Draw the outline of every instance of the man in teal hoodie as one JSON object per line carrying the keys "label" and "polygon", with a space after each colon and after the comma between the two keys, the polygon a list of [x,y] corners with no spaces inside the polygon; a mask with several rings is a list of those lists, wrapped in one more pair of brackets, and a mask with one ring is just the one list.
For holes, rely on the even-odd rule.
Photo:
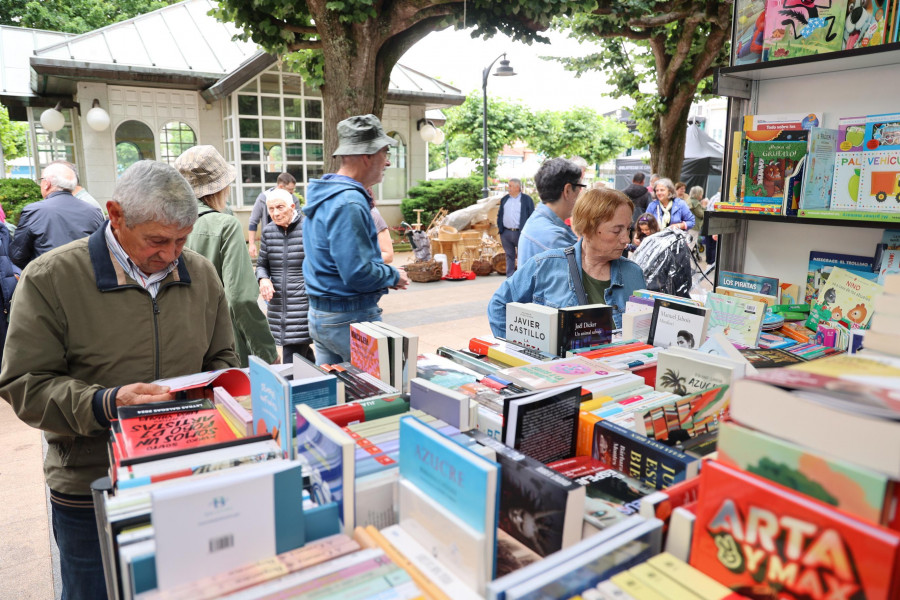
{"label": "man in teal hoodie", "polygon": [[339,146],[333,155],[341,158],[341,166],[337,172],[309,182],[307,190],[307,202],[304,207],[303,238],[305,257],[303,267],[310,307],[308,317],[310,334],[315,344],[317,364],[331,364],[350,361],[350,323],[380,320],[382,311],[378,306],[379,299],[390,289],[404,289],[410,284],[406,272],[384,264],[370,210],[371,197],[365,189],[382,181],[385,168],[389,167],[388,148],[398,142],[386,135],[378,118],[372,114],[351,117],[337,124]]}

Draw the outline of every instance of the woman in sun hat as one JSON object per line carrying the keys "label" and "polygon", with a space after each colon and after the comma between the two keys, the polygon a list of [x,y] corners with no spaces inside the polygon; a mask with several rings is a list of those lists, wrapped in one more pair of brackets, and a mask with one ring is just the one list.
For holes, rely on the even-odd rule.
{"label": "woman in sun hat", "polygon": [[234,216],[225,213],[231,183],[235,180],[235,169],[210,145],[191,147],[177,158],[174,166],[190,184],[198,201],[199,216],[184,246],[202,255],[212,262],[222,280],[232,319],[236,351],[243,367],[248,367],[248,355],[253,354],[270,363],[278,362],[276,346],[265,316],[257,303],[259,291],[240,223]]}

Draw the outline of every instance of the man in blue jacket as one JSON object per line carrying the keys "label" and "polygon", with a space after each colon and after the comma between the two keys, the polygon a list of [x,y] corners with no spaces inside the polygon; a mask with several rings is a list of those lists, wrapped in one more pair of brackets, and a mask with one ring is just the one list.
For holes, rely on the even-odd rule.
{"label": "man in blue jacket", "polygon": [[370,210],[370,196],[365,189],[382,181],[385,168],[389,167],[388,148],[398,142],[386,135],[378,118],[372,114],[351,117],[337,124],[339,146],[332,156],[339,156],[342,164],[337,172],[309,182],[307,190],[307,202],[304,207],[303,238],[305,257],[303,268],[310,307],[308,318],[310,335],[314,342],[317,364],[328,364],[350,361],[350,323],[382,320],[378,301],[389,289],[404,289],[410,284],[406,273],[385,264],[382,259]]}
{"label": "man in blue jacket", "polygon": [[497,219],[498,231],[506,258],[506,276],[510,277],[515,273],[517,252],[520,232],[528,218],[534,211],[534,202],[530,196],[521,192],[522,188],[521,181],[517,178],[509,179],[508,188],[508,194],[501,199]]}
{"label": "man in blue jacket", "polygon": [[571,217],[575,202],[587,185],[581,183],[583,169],[572,161],[562,158],[556,158],[544,161],[535,176],[535,184],[542,202],[524,225],[518,245],[519,267],[524,266],[533,256],[550,249],[563,248],[574,245],[578,238],[564,221]]}

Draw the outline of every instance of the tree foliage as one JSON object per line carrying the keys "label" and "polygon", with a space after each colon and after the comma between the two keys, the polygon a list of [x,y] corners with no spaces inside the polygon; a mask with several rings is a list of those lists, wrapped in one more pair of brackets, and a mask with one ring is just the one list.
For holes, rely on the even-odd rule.
{"label": "tree foliage", "polygon": [[[660,2],[645,0],[601,0],[593,11],[558,20],[557,26],[582,42],[599,44],[598,52],[582,58],[556,58],[579,75],[592,70],[602,70],[612,88],[611,97],[631,97],[635,103],[633,112],[639,132],[651,151],[651,170],[678,179],[683,161],[685,136],[690,107],[694,100],[708,98],[711,91],[711,76],[714,67],[727,65],[728,59],[728,39],[730,34],[732,3],[726,0],[699,2],[692,0],[667,0]],[[643,93],[638,89],[641,83],[656,84],[656,94]]]}
{"label": "tree foliage", "polygon": [[[590,108],[578,107],[565,111],[533,111],[519,103],[488,97],[488,135],[489,157],[493,158],[505,146],[520,140],[526,143],[534,151],[549,157],[580,155],[590,163],[602,163],[613,158],[630,145],[631,137],[624,125],[615,120],[603,116]],[[472,157],[481,157],[483,152],[483,99],[481,93],[471,92],[461,106],[444,109],[448,119],[443,131],[451,141],[451,148],[457,149],[460,154]]]}
{"label": "tree foliage", "polygon": [[175,3],[181,0],[0,0],[0,24],[19,26],[78,34],[94,30]]}
{"label": "tree foliage", "polygon": [[337,145],[335,128],[338,121],[354,114],[372,113],[381,116],[388,90],[390,74],[398,59],[418,41],[431,32],[449,27],[474,27],[472,37],[491,36],[500,32],[516,40],[530,41],[548,41],[539,34],[549,27],[553,18],[592,8],[595,0],[511,0],[503,3],[487,0],[220,0],[216,14],[221,19],[233,22],[243,32],[242,37],[255,42],[274,54],[283,55],[301,51],[287,61],[313,84],[320,81],[325,109],[325,153],[328,157]]}
{"label": "tree foliage", "polygon": [[408,190],[408,197],[401,201],[400,209],[405,220],[410,223],[416,223],[416,216],[415,209],[422,209],[422,222],[427,224],[432,220],[439,209],[444,208],[451,212],[467,207],[475,203],[481,197],[482,181],[476,174],[468,178],[455,178],[440,180],[421,181]]}
{"label": "tree foliage", "polygon": [[4,106],[0,105],[0,144],[2,147],[4,160],[12,160],[25,155],[27,151],[27,143],[28,127],[26,123],[10,121],[8,111]]}

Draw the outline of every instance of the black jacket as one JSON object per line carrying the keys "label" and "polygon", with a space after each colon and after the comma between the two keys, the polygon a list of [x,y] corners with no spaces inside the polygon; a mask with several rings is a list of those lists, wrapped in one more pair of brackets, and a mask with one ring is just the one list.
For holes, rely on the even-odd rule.
{"label": "black jacket", "polygon": [[[520,193],[520,216],[518,229],[522,229],[529,216],[534,212],[534,201],[528,194]],[[505,229],[503,222],[504,208],[506,203],[510,198],[509,193],[501,199],[497,219],[498,233],[503,233]]]}
{"label": "black jacket", "polygon": [[22,211],[15,234],[9,249],[9,255],[15,265],[23,269],[33,259],[53,249],[90,235],[100,228],[105,220],[100,210],[75,197],[67,191],[57,191],[48,195],[45,199],[26,206]]}
{"label": "black jacket", "polygon": [[272,221],[263,229],[256,271],[257,279],[268,278],[273,282],[274,294],[268,305],[267,312],[269,326],[277,344],[281,346],[311,343],[308,326],[308,315],[309,305],[302,268],[305,257],[302,232],[302,214],[298,210],[297,217],[285,230]]}
{"label": "black jacket", "polygon": [[632,222],[635,222],[640,215],[646,212],[646,210],[651,200],[650,194],[645,186],[638,184],[632,183],[622,191],[633,201],[634,205],[635,205]]}

